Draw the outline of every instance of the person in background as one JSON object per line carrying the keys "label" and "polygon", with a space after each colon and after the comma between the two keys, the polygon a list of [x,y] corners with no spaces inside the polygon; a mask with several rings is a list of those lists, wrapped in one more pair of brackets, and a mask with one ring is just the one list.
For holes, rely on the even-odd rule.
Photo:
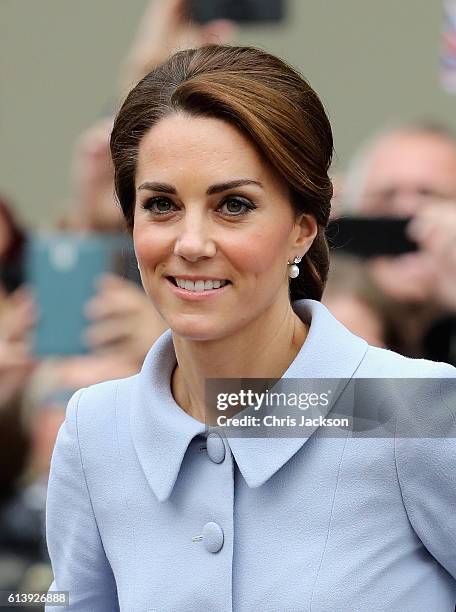
{"label": "person in background", "polygon": [[391,348],[408,356],[436,359],[456,363],[453,316],[456,311],[456,257],[450,253],[456,243],[456,141],[452,134],[443,127],[422,122],[401,126],[384,132],[374,139],[355,156],[345,176],[341,193],[341,210],[343,214],[351,214],[360,216],[414,218],[408,227],[409,237],[418,242],[420,250],[398,256],[381,256],[369,259],[365,266],[369,276],[385,298],[383,305],[396,330],[396,342]]}
{"label": "person in background", "polygon": [[30,334],[36,320],[35,307],[29,291],[24,285],[5,297],[0,314],[0,503],[0,590],[19,588],[28,570],[43,553],[42,538],[34,529],[36,522],[31,521],[23,495],[22,476],[29,460],[30,448],[30,438],[22,419],[22,409],[23,389],[36,367],[37,361],[33,355]]}
{"label": "person in background", "polygon": [[4,298],[0,314],[0,407],[7,405],[21,388],[30,373],[36,365],[36,360],[32,353],[31,333],[37,317],[36,309],[30,289],[25,286],[21,286],[8,296]]}

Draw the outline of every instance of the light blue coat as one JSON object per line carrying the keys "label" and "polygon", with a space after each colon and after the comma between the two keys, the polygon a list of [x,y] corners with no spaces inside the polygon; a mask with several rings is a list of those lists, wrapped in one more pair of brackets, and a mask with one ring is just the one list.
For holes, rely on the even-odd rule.
{"label": "light blue coat", "polygon": [[[303,612],[453,612],[456,599],[456,439],[356,438],[348,434],[337,438],[320,436],[321,426],[308,438],[227,438],[211,435],[205,445],[205,426],[185,413],[174,401],[170,391],[170,375],[176,363],[171,333],[167,330],[151,348],[139,375],[99,384],[77,391],[68,404],[66,420],[58,435],[52,461],[47,504],[47,539],[55,577],[51,590],[69,590],[71,612]],[[292,305],[299,316],[312,326],[303,347],[283,377],[288,378],[416,377],[455,378],[456,369],[441,363],[408,359],[386,350],[374,348],[348,331],[318,301],[302,300]],[[439,408],[440,397],[436,395],[425,409]]]}

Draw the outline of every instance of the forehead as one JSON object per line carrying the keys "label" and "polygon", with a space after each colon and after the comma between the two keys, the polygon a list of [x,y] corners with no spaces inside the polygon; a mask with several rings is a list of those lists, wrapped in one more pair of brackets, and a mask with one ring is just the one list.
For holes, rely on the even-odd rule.
{"label": "forehead", "polygon": [[[213,118],[191,116],[183,113],[177,113],[163,118],[145,134],[139,146],[136,178],[138,182],[152,174],[163,179],[167,177],[198,178],[210,174],[210,179],[226,178],[227,174],[243,176],[247,175],[258,180],[272,179],[272,170],[259,151],[245,135],[228,122]],[[195,167],[199,171],[195,176]]]}
{"label": "forehead", "polygon": [[453,187],[456,191],[456,145],[449,139],[442,136],[421,132],[403,132],[389,135],[383,138],[374,149],[370,159],[367,180],[368,187],[380,186],[384,183],[391,183],[391,186],[415,184],[442,186],[442,188]]}

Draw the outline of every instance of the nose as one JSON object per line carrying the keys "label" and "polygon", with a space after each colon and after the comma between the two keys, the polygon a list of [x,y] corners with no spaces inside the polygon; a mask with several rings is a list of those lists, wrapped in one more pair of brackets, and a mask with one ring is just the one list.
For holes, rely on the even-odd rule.
{"label": "nose", "polygon": [[182,220],[178,225],[178,235],[175,242],[174,249],[174,255],[179,256],[191,262],[196,262],[201,259],[213,257],[216,252],[215,242],[211,236],[210,221],[198,212],[187,212]]}

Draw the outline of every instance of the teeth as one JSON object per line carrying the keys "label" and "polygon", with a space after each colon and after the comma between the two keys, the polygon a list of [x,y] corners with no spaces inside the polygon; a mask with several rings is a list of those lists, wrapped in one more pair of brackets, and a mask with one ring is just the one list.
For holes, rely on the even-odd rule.
{"label": "teeth", "polygon": [[217,289],[224,286],[228,282],[225,280],[205,280],[207,281],[199,280],[194,282],[190,280],[175,278],[176,283],[179,287],[190,291],[199,292],[207,290]]}

